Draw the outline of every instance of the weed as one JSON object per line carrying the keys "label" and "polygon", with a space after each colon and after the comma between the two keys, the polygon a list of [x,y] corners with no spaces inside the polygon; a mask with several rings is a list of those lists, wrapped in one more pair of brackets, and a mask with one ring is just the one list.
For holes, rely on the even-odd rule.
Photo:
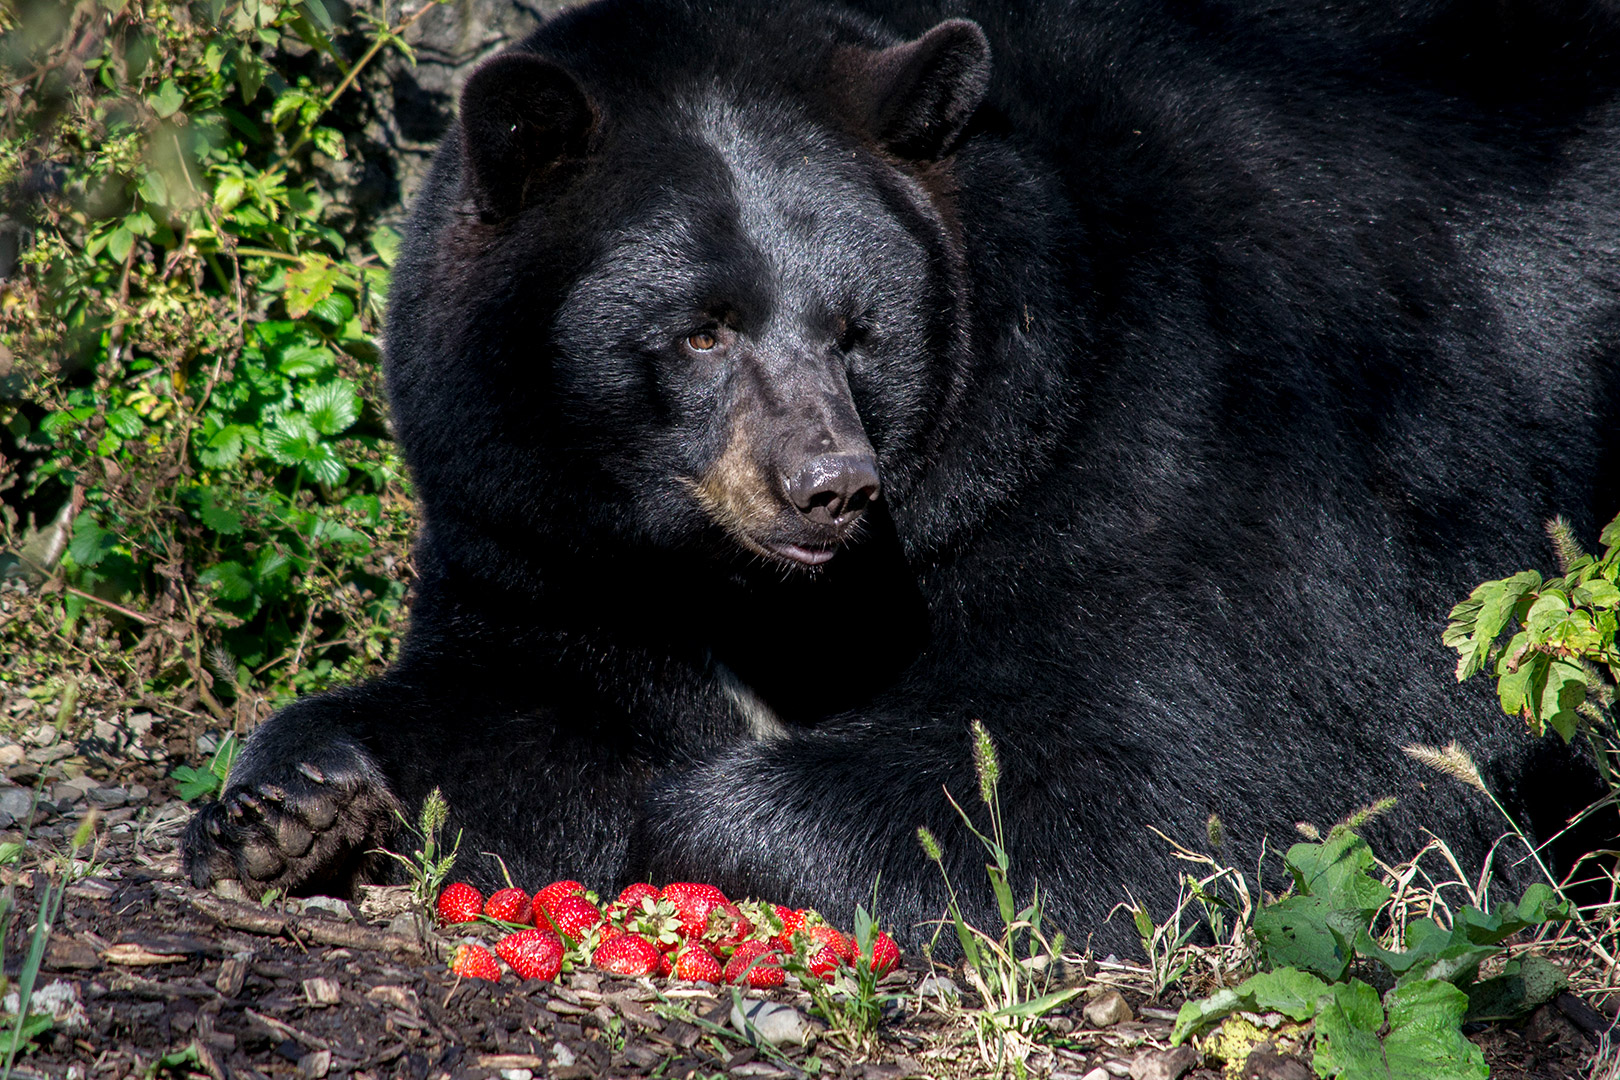
{"label": "weed", "polygon": [[441,850],[440,834],[448,818],[448,806],[440,790],[436,787],[426,796],[414,825],[396,810],[401,825],[418,840],[418,847],[408,856],[384,849],[377,852],[402,863],[409,877],[412,898],[423,913],[431,915],[434,910],[438,894],[455,863],[461,838],[459,832],[448,853]]}
{"label": "weed", "polygon": [[215,797],[225,790],[230,771],[240,750],[240,744],[235,734],[231,732],[221,741],[205,768],[197,769],[187,766],[176,767],[171,775],[177,784],[177,793],[186,802]]}
{"label": "weed", "polygon": [[940,924],[952,926],[964,956],[964,976],[981,999],[981,1007],[970,1013],[982,1060],[995,1069],[1021,1071],[1044,1015],[1080,994],[1080,987],[1055,988],[1064,939],[1061,932],[1045,933],[1043,901],[1037,886],[1028,905],[1016,907],[1009,881],[1010,859],[1006,850],[999,799],[1000,762],[993,742],[981,721],[974,720],[971,727],[974,763],[980,798],[989,815],[989,835],[981,831],[947,788],[945,794],[970,831],[991,856],[986,870],[1002,924],[1000,932],[992,934],[966,922],[938,841],[926,827],[918,829],[918,838],[928,858],[939,867],[948,891],[947,918]]}

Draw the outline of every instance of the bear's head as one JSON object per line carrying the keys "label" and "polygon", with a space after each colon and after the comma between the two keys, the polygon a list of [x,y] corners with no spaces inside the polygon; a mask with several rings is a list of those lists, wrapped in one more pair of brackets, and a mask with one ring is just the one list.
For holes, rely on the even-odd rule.
{"label": "bear's head", "polygon": [[863,40],[859,26],[814,27],[751,50],[745,26],[723,47],[648,9],[633,16],[610,4],[556,20],[524,48],[493,59],[468,80],[458,126],[416,211],[390,307],[388,354],[396,427],[417,479],[430,535],[475,559],[522,560],[544,550],[662,549],[794,569],[821,566],[856,535],[876,499],[903,499],[925,467],[966,356],[960,239],[952,213],[950,155],[988,84],[988,47],[977,25],[956,19],[899,45]]}

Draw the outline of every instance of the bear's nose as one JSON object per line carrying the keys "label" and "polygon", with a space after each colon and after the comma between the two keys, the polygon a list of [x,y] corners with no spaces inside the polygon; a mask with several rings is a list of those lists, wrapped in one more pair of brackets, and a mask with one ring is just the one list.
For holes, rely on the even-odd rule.
{"label": "bear's nose", "polygon": [[842,525],[866,508],[879,494],[879,480],[875,458],[869,454],[828,454],[810,459],[788,483],[788,497],[805,517],[818,525]]}

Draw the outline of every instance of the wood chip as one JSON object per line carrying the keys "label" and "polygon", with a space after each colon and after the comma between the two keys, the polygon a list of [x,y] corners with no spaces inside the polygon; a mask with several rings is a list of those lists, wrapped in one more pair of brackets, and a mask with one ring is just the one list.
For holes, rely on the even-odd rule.
{"label": "wood chip", "polygon": [[543,1069],[546,1065],[545,1059],[537,1056],[525,1054],[485,1054],[477,1057],[475,1063],[477,1067],[489,1069]]}
{"label": "wood chip", "polygon": [[335,1005],[341,1000],[341,986],[336,980],[320,977],[303,980],[301,984],[306,1001],[313,1006],[322,1006]]}
{"label": "wood chip", "polygon": [[122,943],[111,946],[101,954],[103,960],[109,963],[127,966],[150,966],[183,962],[190,958],[189,953],[164,953],[154,952],[138,944],[132,943]]}
{"label": "wood chip", "polygon": [[240,954],[223,960],[215,984],[216,989],[226,997],[235,997],[242,988],[251,958],[251,954]]}

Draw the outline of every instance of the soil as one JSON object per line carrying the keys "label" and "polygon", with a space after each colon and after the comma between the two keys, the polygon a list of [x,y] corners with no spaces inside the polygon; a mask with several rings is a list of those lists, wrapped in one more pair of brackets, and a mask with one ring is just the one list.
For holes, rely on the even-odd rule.
{"label": "soil", "polygon": [[[31,854],[10,870],[18,910],[5,944],[5,972],[16,984],[41,901],[61,883],[62,853],[77,821],[94,805],[99,816],[95,851],[82,853],[44,950],[33,1003],[57,1001],[58,1022],[20,1055],[14,1076],[275,1078],[427,1078],[728,1077],[951,1078],[991,1075],[962,1005],[917,992],[926,970],[913,956],[879,988],[896,997],[877,1033],[863,1042],[831,1029],[814,1016],[809,995],[795,989],[748,993],[794,1006],[809,1031],[808,1045],[754,1046],[732,1023],[732,989],[660,979],[619,979],[589,969],[565,973],[556,983],[522,982],[508,972],[498,984],[456,979],[444,959],[466,933],[439,931],[409,911],[403,890],[371,889],[356,903],[322,899],[254,903],[228,884],[219,892],[196,891],[181,875],[176,842],[191,811],[172,795],[160,759],[114,761],[88,755],[109,778],[65,777],[70,786],[49,783],[31,822]],[[1149,1000],[1144,969],[1132,964],[1076,958],[1074,968],[1086,991],[1053,1014],[1026,1062],[1026,1075],[1064,1080],[1215,1080],[1224,1073],[1190,1047],[1172,1050],[1167,1039],[1178,1002]],[[1595,1061],[1608,1016],[1568,993],[1524,1022],[1471,1031],[1496,1077],[1559,1080],[1613,1067],[1611,1050]],[[1257,1080],[1302,1080],[1313,1075],[1304,1060],[1262,1051],[1227,1076]],[[1130,1016],[1102,1027],[1089,1026],[1085,1006],[1112,991],[1121,992]],[[0,747],[15,781],[52,751]],[[83,758],[83,746],[45,769]],[[0,840],[22,838],[17,827]]]}

